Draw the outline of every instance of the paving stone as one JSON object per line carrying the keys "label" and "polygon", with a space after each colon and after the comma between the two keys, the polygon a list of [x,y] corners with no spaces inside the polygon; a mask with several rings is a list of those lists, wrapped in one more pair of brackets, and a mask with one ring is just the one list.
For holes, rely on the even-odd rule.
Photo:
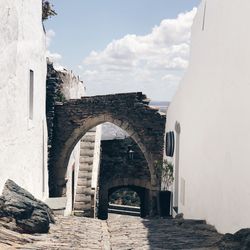
{"label": "paving stone", "polygon": [[91,250],[95,249],[108,250],[143,250],[184,249],[209,250],[221,249],[217,246],[223,237],[212,228],[203,224],[193,222],[191,223],[183,221],[181,222],[174,219],[142,219],[138,217],[110,214],[107,221],[89,218],[79,217],[64,217],[60,216],[56,217],[56,224],[52,225],[49,234],[26,235],[0,228],[0,249],[21,249],[52,250],[57,249],[64,250]]}

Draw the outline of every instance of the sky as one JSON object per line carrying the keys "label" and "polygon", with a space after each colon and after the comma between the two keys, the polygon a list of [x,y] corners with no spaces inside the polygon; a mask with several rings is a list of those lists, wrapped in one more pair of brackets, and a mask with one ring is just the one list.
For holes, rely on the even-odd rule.
{"label": "sky", "polygon": [[171,100],[188,65],[191,30],[192,23],[196,13],[196,9],[201,0],[79,0],[50,0],[58,15],[49,19],[45,23],[47,38],[47,53],[57,68],[65,68],[71,70],[82,79],[86,86],[88,95],[94,95],[127,92],[144,92],[150,99],[160,101],[171,101]]}

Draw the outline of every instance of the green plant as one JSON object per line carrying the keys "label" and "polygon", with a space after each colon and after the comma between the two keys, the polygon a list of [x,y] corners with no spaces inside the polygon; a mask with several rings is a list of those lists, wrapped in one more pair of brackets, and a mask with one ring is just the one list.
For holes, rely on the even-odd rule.
{"label": "green plant", "polygon": [[59,102],[63,102],[66,101],[66,98],[64,94],[59,90],[56,92],[56,96],[55,100]]}
{"label": "green plant", "polygon": [[44,21],[48,19],[49,17],[57,15],[57,14],[53,8],[53,4],[52,6],[49,1],[43,0],[42,1],[42,21]]}
{"label": "green plant", "polygon": [[174,167],[172,163],[166,160],[162,160],[164,161],[157,161],[156,163],[156,167],[159,178],[160,177],[162,185],[163,190],[168,190],[169,188],[172,184],[174,180]]}

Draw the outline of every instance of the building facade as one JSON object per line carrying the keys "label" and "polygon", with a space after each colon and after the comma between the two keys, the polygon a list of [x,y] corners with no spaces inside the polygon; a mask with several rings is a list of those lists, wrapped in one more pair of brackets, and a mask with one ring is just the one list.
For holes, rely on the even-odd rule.
{"label": "building facade", "polygon": [[210,224],[214,225],[221,233],[234,232],[241,228],[250,227],[250,190],[249,186],[250,168],[250,135],[249,131],[250,123],[250,101],[249,97],[250,89],[250,72],[249,68],[250,42],[249,24],[250,18],[249,14],[250,4],[248,0],[237,1],[233,0],[203,0],[199,7],[192,29],[191,56],[189,68],[167,112],[167,132],[174,131],[175,135],[175,152],[174,157],[169,158],[175,165],[174,206],[179,213],[183,213],[185,218],[204,219]]}
{"label": "building facade", "polygon": [[0,14],[1,18],[0,27],[0,69],[1,73],[0,84],[0,96],[1,100],[0,111],[1,116],[0,123],[0,193],[6,180],[11,179],[32,193],[38,198],[42,199],[48,196],[47,157],[47,132],[45,110],[45,103],[46,59],[45,54],[46,50],[45,39],[45,35],[42,23],[42,6],[40,0],[27,0],[23,1],[15,0],[6,1],[0,0]]}

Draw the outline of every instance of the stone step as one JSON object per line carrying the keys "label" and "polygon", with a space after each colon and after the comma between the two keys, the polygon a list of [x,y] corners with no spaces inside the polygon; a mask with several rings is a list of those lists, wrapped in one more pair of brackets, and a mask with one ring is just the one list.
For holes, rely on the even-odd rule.
{"label": "stone step", "polygon": [[86,138],[86,140],[82,140],[81,143],[81,144],[83,147],[86,146],[84,147],[89,146],[94,146],[95,144],[95,138],[94,137],[96,136],[88,136],[90,137]]}
{"label": "stone step", "polygon": [[81,143],[80,148],[80,149],[85,150],[94,150],[95,146],[94,148],[94,143]]}
{"label": "stone step", "polygon": [[92,172],[86,171],[79,171],[78,176],[78,178],[86,178],[87,179],[92,178]]}
{"label": "stone step", "polygon": [[89,142],[93,142],[94,144],[95,140],[95,135],[86,135],[81,141],[83,142],[81,143]]}
{"label": "stone step", "polygon": [[80,217],[93,217],[91,210],[92,209],[86,209],[83,211],[74,211],[74,215]]}
{"label": "stone step", "polygon": [[127,211],[123,210],[113,209],[108,208],[108,213],[111,213],[125,215],[136,216],[140,216],[140,212],[132,211]]}
{"label": "stone step", "polygon": [[139,212],[140,214],[140,207],[134,206],[122,205],[111,203],[109,203],[109,207],[108,207],[109,209],[122,210],[126,211]]}
{"label": "stone step", "polygon": [[81,141],[80,146],[80,164],[79,168],[78,177],[74,207],[74,215],[78,216],[93,217],[92,207],[91,203],[92,203],[93,192],[91,188],[91,184],[93,164],[94,157],[95,139],[95,129],[93,129],[84,136]]}
{"label": "stone step", "polygon": [[96,130],[91,130],[93,129],[90,130],[86,133],[85,134],[83,137],[83,138],[89,135],[92,135],[96,133]]}
{"label": "stone step", "polygon": [[91,185],[91,180],[87,180],[86,178],[79,178],[78,181],[77,186],[82,187],[92,186]]}
{"label": "stone step", "polygon": [[93,157],[89,157],[85,158],[86,157],[81,157],[80,159],[80,163],[84,163],[91,164],[93,163]]}
{"label": "stone step", "polygon": [[92,179],[92,173],[91,175],[89,175],[85,178],[89,181],[93,180]]}
{"label": "stone step", "polygon": [[81,149],[80,152],[80,157],[93,157],[94,155],[94,150]]}
{"label": "stone step", "polygon": [[91,195],[76,195],[75,200],[75,202],[87,202],[91,203]]}
{"label": "stone step", "polygon": [[91,207],[91,206],[90,202],[75,202],[74,205],[74,211],[83,211],[85,209],[90,209]]}
{"label": "stone step", "polygon": [[87,188],[83,187],[77,187],[76,194],[85,195],[91,195],[92,193],[91,187]]}
{"label": "stone step", "polygon": [[92,172],[93,166],[92,164],[88,164],[82,163],[81,165],[80,163],[79,170],[79,171],[83,171]]}
{"label": "stone step", "polygon": [[74,210],[74,216],[81,217],[86,217],[88,216],[84,216],[87,214],[83,211],[78,211]]}

